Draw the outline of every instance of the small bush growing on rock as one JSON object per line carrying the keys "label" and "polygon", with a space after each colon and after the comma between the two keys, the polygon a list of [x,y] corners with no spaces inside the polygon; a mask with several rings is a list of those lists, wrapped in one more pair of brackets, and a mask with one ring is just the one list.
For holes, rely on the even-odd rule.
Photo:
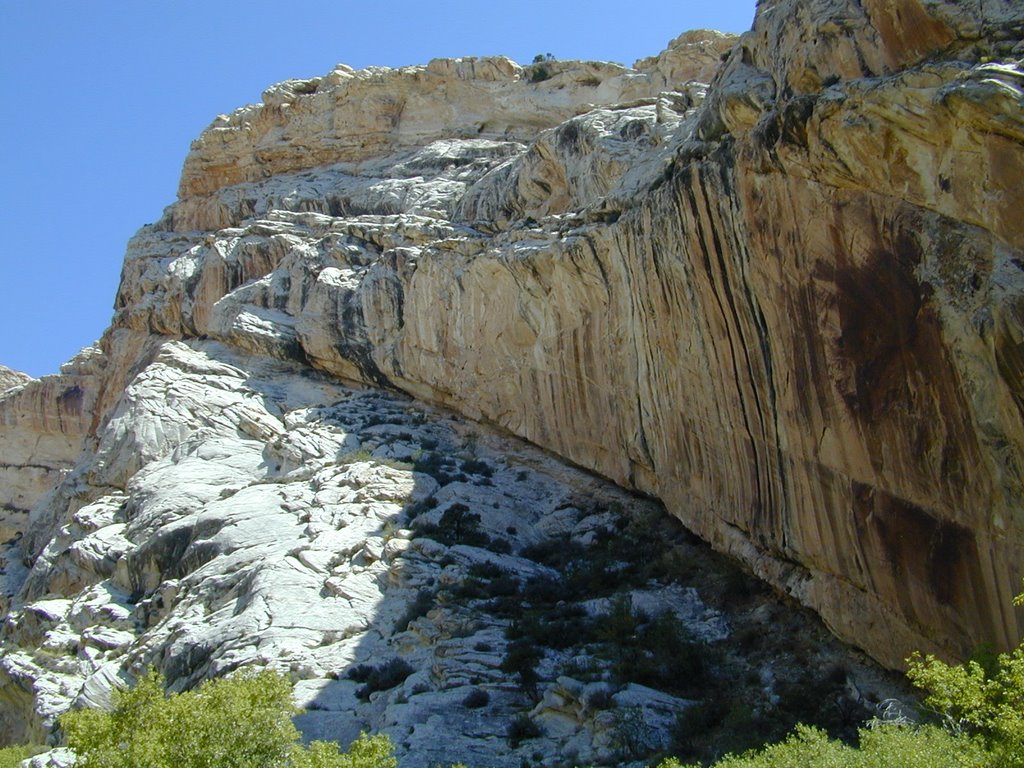
{"label": "small bush growing on rock", "polygon": [[412,467],[415,471],[430,475],[443,486],[456,481],[465,482],[468,478],[465,473],[457,471],[452,459],[439,453],[431,451],[419,455],[414,459]]}
{"label": "small bush growing on rock", "polygon": [[488,594],[492,597],[510,597],[519,593],[520,583],[517,578],[509,574],[504,574],[490,581],[488,588]]}
{"label": "small bush growing on rock", "polygon": [[593,711],[608,710],[616,706],[612,691],[608,688],[599,688],[590,692],[586,698],[586,704],[587,708]]}
{"label": "small bush growing on rock", "polygon": [[349,669],[345,676],[352,681],[364,683],[368,680],[370,676],[374,671],[374,666],[367,664],[361,664]]}
{"label": "small bush growing on rock", "polygon": [[636,642],[639,626],[647,619],[641,611],[634,611],[631,597],[627,595],[621,595],[612,600],[610,610],[598,619],[596,633],[598,639],[614,645],[619,649],[623,649],[627,646]]}
{"label": "small bush growing on rock", "polygon": [[523,594],[525,601],[535,606],[556,604],[561,601],[571,600],[573,596],[566,583],[562,580],[548,576],[534,576],[527,581]]}
{"label": "small bush growing on rock", "polygon": [[544,565],[558,569],[572,561],[585,561],[589,554],[586,548],[575,541],[566,541],[551,539],[524,547],[520,554],[525,558]]}
{"label": "small bush growing on rock", "polygon": [[493,579],[506,573],[506,571],[496,564],[487,561],[483,562],[474,563],[469,567],[468,572],[471,576],[483,579]]}
{"label": "small bush growing on rock", "polygon": [[487,543],[488,539],[480,530],[481,518],[479,514],[474,513],[466,506],[460,503],[454,503],[442,515],[438,524],[440,530],[451,543],[481,546]]}
{"label": "small bush growing on rock", "polygon": [[435,496],[431,495],[411,505],[405,511],[406,517],[410,522],[424,512],[428,511],[437,507],[438,501]]}
{"label": "small bush growing on rock", "polygon": [[359,699],[368,700],[372,693],[393,688],[406,680],[414,671],[411,665],[403,659],[394,658],[377,667],[366,665],[360,665],[349,671],[349,678],[357,682],[366,683],[356,692]]}
{"label": "small bush growing on rock", "polygon": [[500,669],[507,674],[517,674],[521,690],[532,699],[538,699],[537,685],[539,678],[536,668],[542,657],[542,653],[530,639],[520,638],[509,644],[505,658],[502,662]]}
{"label": "small bush growing on rock", "polygon": [[360,736],[346,755],[334,743],[314,742],[306,748],[299,743],[299,734],[292,721],[291,683],[277,673],[266,670],[207,682],[186,693],[165,695],[163,678],[152,669],[131,689],[114,691],[112,712],[87,709],[69,712],[59,719],[70,747],[77,753],[79,768],[397,768],[387,736]]}
{"label": "small bush growing on rock", "polygon": [[512,747],[517,747],[521,742],[542,736],[542,731],[538,725],[525,713],[521,713],[514,718],[510,723],[507,730],[507,736],[509,743]]}
{"label": "small bush growing on rock", "polygon": [[487,478],[492,478],[494,470],[487,462],[476,459],[464,460],[461,466],[463,472],[472,475],[478,475]]}
{"label": "small bush growing on rock", "polygon": [[465,596],[476,597],[486,596],[491,598],[510,597],[519,594],[520,583],[518,578],[493,563],[485,562],[471,565],[468,572],[470,576],[463,584],[459,591]]}
{"label": "small bush growing on rock", "polygon": [[832,735],[847,740],[855,740],[858,726],[872,714],[850,699],[846,690],[847,672],[840,665],[834,665],[824,671],[818,670],[816,666],[811,665],[806,668],[806,674],[795,681],[777,683],[775,688],[779,698],[776,718],[782,720],[784,731],[788,731],[797,722],[822,728]]}
{"label": "small bush growing on rock", "polygon": [[443,512],[437,524],[422,524],[416,525],[416,530],[421,534],[432,538],[443,544],[450,546],[458,544],[480,547],[487,547],[491,542],[490,538],[480,530],[481,519],[480,515],[472,512],[466,505],[459,503],[454,503]]}
{"label": "small bush growing on rock", "polygon": [[512,545],[508,540],[501,537],[493,537],[485,547],[496,554],[510,554],[513,549]]}
{"label": "small bush growing on rock", "polygon": [[349,452],[339,459],[339,464],[350,464],[360,462],[374,461],[374,457],[370,451],[364,448],[360,448]]}
{"label": "small bush growing on rock", "polygon": [[487,691],[479,688],[475,688],[467,694],[462,703],[464,707],[471,709],[481,708],[487,705],[490,700],[490,696]]}

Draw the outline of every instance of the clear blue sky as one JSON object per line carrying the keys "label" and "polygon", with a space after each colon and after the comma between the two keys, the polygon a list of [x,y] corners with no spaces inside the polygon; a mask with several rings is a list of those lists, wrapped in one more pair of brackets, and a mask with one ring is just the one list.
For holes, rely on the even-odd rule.
{"label": "clear blue sky", "polygon": [[190,142],[216,115],[259,100],[263,88],[284,79],[325,74],[338,62],[354,66],[423,64],[435,57],[503,54],[523,63],[547,51],[560,58],[599,59],[626,63],[661,51],[669,40],[685,30],[706,27],[737,32],[750,28],[755,0],[612,2],[435,2],[311,0],[227,2],[220,1],[0,0],[0,82],[3,102],[0,126],[3,178],[0,187],[0,363],[37,376],[50,373],[82,347],[97,339],[109,323],[126,241],[143,224],[155,221],[175,197],[178,176]]}

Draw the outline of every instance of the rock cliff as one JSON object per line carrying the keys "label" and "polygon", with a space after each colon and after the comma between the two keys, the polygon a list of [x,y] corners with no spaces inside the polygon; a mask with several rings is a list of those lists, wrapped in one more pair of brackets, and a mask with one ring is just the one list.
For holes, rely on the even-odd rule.
{"label": "rock cliff", "polygon": [[[395,394],[346,386],[295,363],[248,355],[216,342],[160,340],[121,332],[118,347],[146,357],[89,449],[50,498],[37,505],[26,549],[38,552],[30,571],[7,568],[19,588],[0,631],[0,739],[42,742],[69,705],[106,705],[112,688],[155,663],[177,691],[244,666],[272,665],[296,683],[297,723],[307,737],[349,741],[361,730],[389,733],[407,766],[431,766],[457,759],[510,768],[537,752],[553,759],[572,753],[585,762],[615,762],[628,731],[637,757],[670,745],[680,713],[722,687],[748,699],[771,691],[864,716],[869,701],[890,697],[895,686],[862,658],[825,637],[824,629],[773,599],[685,534],[654,501],[640,499],[512,438]],[[620,650],[601,633],[620,604],[631,631],[660,638],[649,645],[650,662],[610,676]],[[519,744],[507,738],[509,723],[526,716],[543,731]],[[824,687],[815,668],[841,670]],[[695,663],[697,643],[715,670]],[[627,714],[644,727],[624,731]]]}
{"label": "rock cliff", "polygon": [[96,397],[99,391],[99,374],[102,368],[102,352],[88,347],[63,366],[60,373],[38,380],[0,366],[0,541],[6,541],[23,533],[28,528],[29,511],[47,492],[57,485],[64,472],[70,469],[81,452],[86,437],[93,425]]}
{"label": "rock cliff", "polygon": [[[436,482],[342,459],[369,441],[338,403],[360,400],[312,372],[405,395],[500,428],[627,488],[655,497],[686,527],[819,613],[833,632],[894,668],[915,648],[961,658],[980,643],[1016,644],[1024,621],[1009,605],[1024,572],[1024,327],[1024,7],[1013,1],[784,0],[759,6],[753,29],[738,39],[709,32],[687,33],[633,68],[594,62],[541,62],[524,67],[504,58],[443,60],[397,70],[337,68],[325,77],[273,85],[258,104],[218,118],[191,147],[176,203],[129,243],[112,325],[99,345],[55,378],[18,384],[0,395],[6,533],[23,533],[7,570],[12,611],[5,630],[24,648],[31,628],[80,662],[56,670],[31,655],[6,657],[8,732],[39,730],[71,699],[98,700],[130,665],[157,659],[184,684],[250,660],[288,664],[300,680],[366,657],[368,643],[359,601],[379,602],[382,579],[412,589],[391,567],[415,538],[376,531],[434,494]],[[274,589],[295,580],[338,601],[342,612],[309,627]],[[371,456],[415,464],[414,447],[369,440]],[[541,529],[559,516],[554,490],[525,519]],[[548,727],[556,732],[576,689],[566,682]],[[348,704],[308,692],[309,703],[337,712]],[[235,602],[202,589],[203,578],[219,580]],[[412,727],[397,710],[375,716]],[[85,637],[101,613],[104,637]]]}
{"label": "rock cliff", "polygon": [[[296,358],[337,375],[400,390],[493,423],[625,485],[658,497],[693,530],[820,612],[836,632],[896,667],[913,647],[961,656],[983,640],[1009,646],[1021,635],[1020,617],[1007,606],[1021,575],[1021,363],[1022,133],[1019,4],[815,2],[767,5],[726,58],[705,99],[703,86],[665,79],[688,75],[663,54],[632,73],[609,65],[551,64],[522,70],[506,60],[443,62],[399,71],[335,72],[323,79],[270,88],[263,103],[220,119],[195,143],[185,165],[179,203],[130,247],[115,325],[181,336],[209,335],[248,350]],[[708,46],[693,35],[675,41],[677,46]]]}

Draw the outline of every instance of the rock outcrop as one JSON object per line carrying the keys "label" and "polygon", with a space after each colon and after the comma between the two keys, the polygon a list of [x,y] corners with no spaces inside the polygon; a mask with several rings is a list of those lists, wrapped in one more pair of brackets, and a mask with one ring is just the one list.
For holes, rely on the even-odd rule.
{"label": "rock outcrop", "polygon": [[4,366],[0,365],[0,395],[10,390],[23,385],[33,380],[31,376],[18,371],[13,370]]}
{"label": "rock outcrop", "polygon": [[[0,739],[43,742],[69,705],[107,706],[113,686],[128,682],[149,664],[157,665],[177,691],[242,667],[270,665],[290,676],[302,714],[295,720],[307,737],[349,742],[362,730],[388,733],[408,766],[430,766],[457,759],[512,768],[534,753],[614,763],[628,734],[637,758],[672,744],[678,715],[723,687],[747,699],[813,686],[822,698],[800,694],[816,707],[838,704],[863,716],[868,697],[880,700],[899,690],[864,659],[824,637],[824,629],[753,587],[753,580],[697,544],[652,501],[638,498],[516,440],[395,394],[353,389],[294,363],[246,355],[213,341],[165,341],[155,346],[99,433],[98,444],[37,510],[34,528],[50,531],[0,628]],[[616,622],[631,621],[660,645],[635,651],[650,661],[611,675],[623,650],[606,642]],[[541,728],[533,738],[510,741],[507,729],[518,716]],[[818,669],[842,668],[841,676],[821,684]],[[699,654],[716,654],[714,671],[693,662]],[[751,658],[728,649],[743,636]],[[774,639],[758,639],[771,621]]]}
{"label": "rock outcrop", "polygon": [[584,99],[639,97],[669,76],[559,63],[538,80],[502,60],[469,61],[387,72],[348,73],[270,90],[263,103],[216,122],[194,146],[185,166],[180,202],[132,244],[118,301],[117,325],[178,335],[210,335],[252,351],[297,358],[336,375],[398,389],[503,427],[628,487],[656,495],[696,532],[820,612],[835,631],[894,667],[915,647],[959,657],[981,642],[1011,645],[1021,636],[1021,619],[1008,605],[1021,577],[1021,385],[1022,207],[1021,10],[1015,4],[821,3],[773,3],[728,55],[705,100],[703,86],[683,83],[625,104],[587,109]]}
{"label": "rock outcrop", "polygon": [[[0,395],[16,480],[8,508],[34,511],[17,548],[32,571],[7,568],[13,611],[7,625],[22,648],[28,626],[80,660],[59,675],[30,654],[5,665],[15,720],[40,730],[72,698],[95,701],[131,666],[158,659],[182,686],[252,660],[284,664],[302,681],[362,658],[344,643],[380,598],[380,578],[410,587],[388,569],[414,539],[375,531],[434,493],[428,481],[340,459],[367,443],[330,403],[356,402],[307,370],[404,394],[501,428],[628,488],[656,497],[691,530],[820,614],[833,632],[894,668],[915,648],[961,658],[981,643],[1013,646],[1021,638],[1024,616],[1010,606],[1024,570],[1024,79],[1024,6],[1000,0],[967,5],[939,0],[784,0],[760,7],[752,30],[739,38],[691,32],[631,69],[607,63],[539,62],[524,68],[504,58],[446,60],[397,70],[337,68],[324,77],[272,86],[261,103],[217,119],[191,147],[176,203],[129,243],[113,322],[94,365],[61,374],[91,377],[72,415],[62,378],[25,383]],[[534,714],[569,741],[595,722],[582,702],[592,694],[569,678],[546,690]],[[336,599],[346,612],[306,627],[273,588],[294,581]],[[23,480],[38,452],[58,472],[85,447],[73,470],[49,496],[39,498],[55,475]],[[239,635],[256,633],[265,655],[239,651]],[[230,603],[199,588],[203,579],[221,580]],[[541,528],[559,517],[556,504],[527,519]],[[97,611],[107,617],[100,640],[84,636]],[[34,435],[59,435],[58,446],[37,450]],[[413,444],[377,457],[408,462]],[[468,510],[492,501],[448,499]],[[132,621],[163,630],[133,634]],[[434,655],[432,684],[446,677]]]}
{"label": "rock outcrop", "polygon": [[83,443],[93,424],[103,362],[102,354],[96,348],[87,348],[63,366],[60,373],[37,380],[6,368],[0,369],[0,544],[24,532],[27,528],[29,511],[47,492],[55,487],[64,473],[74,465],[83,447]]}

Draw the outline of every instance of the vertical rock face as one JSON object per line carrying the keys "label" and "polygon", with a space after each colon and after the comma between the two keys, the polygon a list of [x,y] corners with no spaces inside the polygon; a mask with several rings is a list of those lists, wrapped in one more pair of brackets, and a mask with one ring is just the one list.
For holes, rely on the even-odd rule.
{"label": "vertical rock face", "polygon": [[[788,0],[760,6],[753,29],[738,40],[708,32],[689,33],[632,69],[605,63],[543,62],[524,68],[504,58],[447,60],[399,70],[338,68],[323,78],[274,85],[259,104],[220,118],[195,142],[184,167],[178,202],[129,244],[112,327],[102,341],[104,367],[61,374],[92,377],[74,411],[62,383],[29,382],[0,395],[0,410],[18,476],[33,461],[27,435],[60,435],[52,454],[66,467],[85,440],[86,455],[52,497],[37,504],[21,547],[33,570],[14,579],[13,605],[83,588],[55,557],[100,528],[129,524],[110,533],[108,563],[97,540],[78,547],[97,577],[114,579],[127,605],[178,600],[167,581],[179,542],[172,530],[158,545],[131,538],[133,514],[147,507],[157,528],[167,510],[147,495],[159,461],[182,461],[211,429],[226,439],[237,430],[269,448],[250,445],[245,477],[294,470],[316,454],[301,402],[269,418],[225,396],[231,411],[195,406],[194,383],[163,378],[172,338],[216,340],[234,351],[190,364],[213,390],[243,392],[244,361],[222,371],[221,359],[279,358],[353,381],[396,390],[499,426],[626,487],[656,496],[689,528],[818,612],[834,632],[894,668],[915,648],[961,657],[983,641],[1009,647],[1020,639],[1024,618],[1010,607],[1024,564],[1024,141],[1024,8],[1016,2]],[[5,505],[25,509],[53,479],[48,477]],[[723,60],[710,85],[697,82],[718,58]],[[32,679],[31,664],[10,679]]]}
{"label": "vertical rock face", "polygon": [[[709,90],[681,83],[644,101],[583,112],[530,138],[529,131],[598,93],[623,98],[668,82],[673,51],[640,63],[658,74],[558,65],[530,85],[541,110],[472,123],[483,138],[466,139],[431,107],[438,77],[456,78],[450,109],[469,115],[519,101],[524,73],[494,60],[352,76],[305,86],[285,113],[275,99],[210,128],[187,160],[181,200],[156,231],[141,234],[128,263],[117,322],[133,328],[213,335],[252,350],[297,357],[336,374],[399,389],[493,422],[625,485],[656,495],[695,531],[819,611],[836,631],[894,667],[915,647],[961,656],[983,640],[1007,647],[1021,636],[1020,616],[1008,607],[1020,580],[1022,508],[1021,354],[1024,136],[1019,4],[793,2],[761,7],[753,28],[730,52]],[[372,84],[376,104],[405,104],[375,136],[371,162],[320,168],[321,152],[355,152],[336,132],[311,126],[361,103]],[[200,208],[231,224],[272,207],[289,209],[211,236],[190,234]],[[386,166],[393,178],[371,192],[360,173]],[[155,266],[171,241],[182,255],[169,271]],[[399,191],[394,169],[417,174],[411,192]],[[327,188],[361,190],[333,204]],[[273,117],[278,132],[255,128]],[[295,177],[297,162],[318,166]]]}
{"label": "vertical rock face", "polygon": [[64,472],[72,467],[83,447],[83,442],[91,427],[103,364],[102,352],[88,347],[62,367],[61,373],[37,380],[6,368],[0,368],[0,542],[5,542],[26,530],[29,511],[45,493],[55,486]]}

